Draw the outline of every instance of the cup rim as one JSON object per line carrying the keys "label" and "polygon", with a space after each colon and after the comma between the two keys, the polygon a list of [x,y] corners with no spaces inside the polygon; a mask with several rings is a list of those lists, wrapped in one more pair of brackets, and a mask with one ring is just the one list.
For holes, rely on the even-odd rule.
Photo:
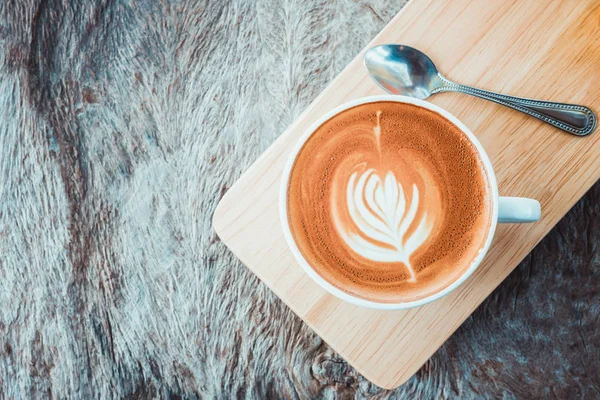
{"label": "cup rim", "polygon": [[[340,299],[352,304],[364,307],[385,310],[395,310],[406,309],[421,306],[443,297],[453,291],[468,279],[478,267],[489,249],[495,232],[498,216],[498,187],[493,168],[488,156],[480,142],[470,129],[451,113],[432,103],[419,99],[397,95],[377,95],[357,99],[341,104],[327,112],[310,126],[297,142],[289,153],[281,179],[279,202],[280,217],[285,240],[295,259],[309,276],[326,291]],[[324,123],[336,115],[346,110],[359,105],[383,101],[388,101],[416,105],[435,112],[448,120],[461,129],[473,144],[477,150],[488,178],[492,200],[491,220],[485,243],[471,262],[470,266],[455,280],[443,289],[426,297],[408,302],[390,303],[378,302],[357,297],[341,290],[327,281],[316,272],[305,259],[297,246],[290,229],[287,211],[287,194],[291,172],[297,157],[308,138]]]}

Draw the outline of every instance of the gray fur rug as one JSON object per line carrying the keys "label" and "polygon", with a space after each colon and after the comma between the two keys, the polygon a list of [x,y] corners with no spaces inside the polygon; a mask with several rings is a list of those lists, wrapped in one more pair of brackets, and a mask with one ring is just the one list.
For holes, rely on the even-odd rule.
{"label": "gray fur rug", "polygon": [[1,0],[0,9],[0,398],[8,398],[275,398],[524,398],[600,398],[600,255],[600,186],[596,185],[538,247],[405,386],[386,392],[364,380],[298,319],[226,249],[211,229],[211,215],[224,192],[403,5],[404,0],[128,1]]}

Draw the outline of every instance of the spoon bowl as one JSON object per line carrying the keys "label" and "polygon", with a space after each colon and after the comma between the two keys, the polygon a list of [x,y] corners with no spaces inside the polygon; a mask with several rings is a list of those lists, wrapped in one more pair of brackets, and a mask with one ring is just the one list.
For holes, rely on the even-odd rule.
{"label": "spoon bowl", "polygon": [[366,52],[363,60],[369,74],[377,84],[389,93],[408,96],[420,99],[424,99],[430,96],[437,89],[442,86],[438,71],[433,62],[428,56],[416,49],[403,45],[382,45],[370,49]]}

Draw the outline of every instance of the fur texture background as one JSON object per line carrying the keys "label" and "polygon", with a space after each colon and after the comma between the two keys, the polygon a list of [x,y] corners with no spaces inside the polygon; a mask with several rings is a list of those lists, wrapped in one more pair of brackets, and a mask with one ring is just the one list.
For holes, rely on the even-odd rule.
{"label": "fur texture background", "polygon": [[537,248],[404,387],[386,392],[364,380],[299,320],[221,244],[211,228],[211,215],[224,192],[403,5],[404,0],[259,0],[255,1],[1,0],[0,5],[0,398],[142,398],[176,396],[184,398],[454,398],[600,398],[600,255],[600,186],[596,185]]}

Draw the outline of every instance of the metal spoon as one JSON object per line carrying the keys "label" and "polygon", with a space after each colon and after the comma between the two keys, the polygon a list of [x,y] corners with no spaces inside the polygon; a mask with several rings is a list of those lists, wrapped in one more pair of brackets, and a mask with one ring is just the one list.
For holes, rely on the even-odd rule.
{"label": "metal spoon", "polygon": [[596,127],[596,117],[593,111],[585,106],[536,100],[505,95],[463,85],[450,81],[439,72],[430,58],[419,50],[403,45],[391,45],[387,44],[371,48],[364,54],[364,63],[371,77],[385,90],[393,94],[403,95],[423,99],[440,92],[451,91],[465,93],[501,104],[529,115],[574,135],[583,136],[590,134]]}

